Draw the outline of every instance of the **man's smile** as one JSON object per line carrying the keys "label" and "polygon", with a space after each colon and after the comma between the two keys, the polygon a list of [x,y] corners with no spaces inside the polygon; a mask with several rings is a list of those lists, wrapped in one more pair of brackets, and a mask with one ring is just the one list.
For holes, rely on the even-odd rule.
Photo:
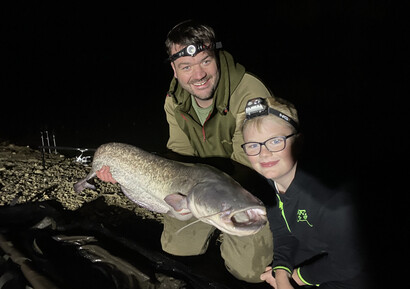
{"label": "man's smile", "polygon": [[205,78],[207,79],[198,80],[200,81],[191,82],[192,85],[197,88],[204,88],[208,86],[207,84],[208,84],[210,78]]}

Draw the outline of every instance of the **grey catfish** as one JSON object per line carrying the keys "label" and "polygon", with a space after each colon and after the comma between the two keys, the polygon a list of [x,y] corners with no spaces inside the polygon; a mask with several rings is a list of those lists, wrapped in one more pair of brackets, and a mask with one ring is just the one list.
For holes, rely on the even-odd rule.
{"label": "grey catfish", "polygon": [[262,202],[246,190],[228,175],[211,166],[200,164],[183,163],[160,157],[133,146],[121,143],[108,143],[99,147],[95,153],[91,170],[87,177],[77,182],[74,186],[75,191],[79,192],[86,188],[95,188],[86,181],[96,176],[96,171],[101,169],[103,165],[109,166],[113,178],[119,183],[124,194],[135,203],[149,210],[160,213],[166,213],[180,220],[188,220],[193,216],[202,221],[212,225],[224,232],[232,235],[243,236],[255,234],[267,223],[266,210]]}

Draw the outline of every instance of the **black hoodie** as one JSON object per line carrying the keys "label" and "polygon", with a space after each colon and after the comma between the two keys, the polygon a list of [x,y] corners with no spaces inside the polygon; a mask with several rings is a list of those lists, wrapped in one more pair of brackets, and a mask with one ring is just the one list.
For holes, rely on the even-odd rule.
{"label": "black hoodie", "polygon": [[290,274],[296,267],[302,281],[310,285],[317,285],[328,282],[349,280],[357,277],[362,269],[362,258],[360,257],[359,238],[357,231],[357,225],[356,212],[350,195],[344,191],[330,189],[324,185],[317,179],[298,168],[294,179],[284,194],[278,193],[273,181],[269,180],[270,184],[274,187],[278,201],[276,205],[267,208],[268,216],[274,239],[274,260],[272,266],[274,270],[281,268],[287,270]]}

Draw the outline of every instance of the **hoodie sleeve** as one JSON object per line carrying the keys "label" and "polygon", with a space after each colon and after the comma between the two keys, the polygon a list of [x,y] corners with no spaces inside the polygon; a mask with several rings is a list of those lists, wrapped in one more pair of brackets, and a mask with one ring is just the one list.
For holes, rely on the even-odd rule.
{"label": "hoodie sleeve", "polygon": [[268,210],[269,223],[274,237],[274,256],[273,260],[272,267],[274,271],[281,269],[285,270],[289,273],[292,274],[294,267],[294,252],[296,252],[298,244],[298,240],[291,234],[287,226],[285,221],[282,216],[281,211],[278,205],[270,208]]}

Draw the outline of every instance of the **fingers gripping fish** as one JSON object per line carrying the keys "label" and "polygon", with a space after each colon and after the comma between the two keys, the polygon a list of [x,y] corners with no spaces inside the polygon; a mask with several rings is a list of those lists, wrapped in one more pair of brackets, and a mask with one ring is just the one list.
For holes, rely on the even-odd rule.
{"label": "fingers gripping fish", "polygon": [[74,186],[75,192],[80,192],[86,188],[95,188],[86,181],[96,176],[96,172],[104,166],[109,166],[113,178],[119,183],[124,194],[131,200],[141,206],[155,212],[168,214],[180,220],[188,220],[193,216],[201,221],[212,225],[224,232],[232,235],[243,236],[255,234],[266,224],[267,220],[265,207],[262,202],[242,187],[228,175],[210,166],[198,164],[183,163],[166,159],[130,145],[119,143],[108,143],[99,147],[95,153],[91,170],[87,177],[77,182]]}

